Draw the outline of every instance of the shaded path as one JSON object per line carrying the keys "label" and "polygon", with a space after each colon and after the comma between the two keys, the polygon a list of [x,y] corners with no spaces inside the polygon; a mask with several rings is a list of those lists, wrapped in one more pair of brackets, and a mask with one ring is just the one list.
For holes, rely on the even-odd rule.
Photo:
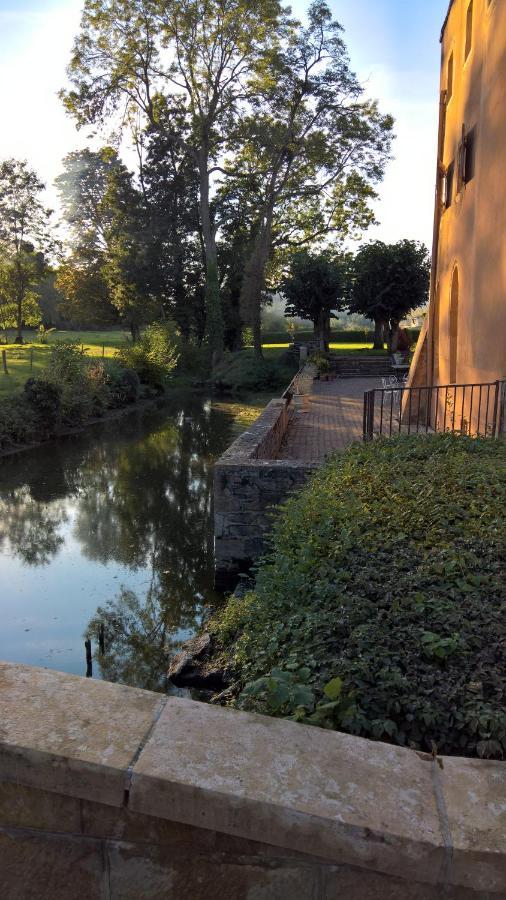
{"label": "shaded path", "polygon": [[321,460],[332,453],[346,449],[353,441],[362,440],[363,428],[363,400],[364,392],[382,386],[381,378],[348,378],[327,382],[314,381],[309,398],[304,399],[304,410],[298,411],[289,426],[278,454],[278,459]]}

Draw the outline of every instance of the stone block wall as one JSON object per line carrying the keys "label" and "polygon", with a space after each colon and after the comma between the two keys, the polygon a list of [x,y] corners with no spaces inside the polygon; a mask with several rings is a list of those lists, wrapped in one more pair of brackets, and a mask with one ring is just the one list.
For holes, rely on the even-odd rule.
{"label": "stone block wall", "polygon": [[225,588],[233,585],[238,573],[245,571],[264,552],[271,525],[272,510],[303,484],[319,463],[275,459],[293,413],[293,405],[283,400],[272,400],[250,429],[239,437],[215,464],[214,475],[215,557],[216,586]]}
{"label": "stone block wall", "polygon": [[0,896],[9,900],[182,900],[454,900],[499,900],[506,897],[506,764],[431,756],[295,723],[248,714],[45,670],[0,663]]}

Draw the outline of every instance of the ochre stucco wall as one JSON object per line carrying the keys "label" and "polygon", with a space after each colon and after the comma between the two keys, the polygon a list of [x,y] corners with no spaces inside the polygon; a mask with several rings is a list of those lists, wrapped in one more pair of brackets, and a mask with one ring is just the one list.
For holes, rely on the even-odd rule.
{"label": "ochre stucco wall", "polygon": [[[455,178],[452,205],[436,219],[438,259],[433,281],[428,340],[430,365],[427,380],[438,385],[453,382],[450,361],[450,302],[453,271],[458,267],[459,287],[456,376],[456,383],[490,382],[506,377],[506,3],[502,0],[473,0],[472,49],[465,60],[466,21],[469,0],[454,0],[442,35],[441,92],[447,89],[448,59],[453,52],[453,93],[446,106],[444,143],[441,162],[444,169],[454,160],[456,166],[463,125],[466,132],[476,126],[474,177],[457,194]],[[420,380],[414,371],[411,379]]]}

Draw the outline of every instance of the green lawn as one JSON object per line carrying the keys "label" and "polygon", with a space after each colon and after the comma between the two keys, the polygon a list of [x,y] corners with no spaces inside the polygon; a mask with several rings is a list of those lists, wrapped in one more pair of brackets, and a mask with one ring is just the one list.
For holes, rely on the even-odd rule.
{"label": "green lawn", "polygon": [[8,375],[4,374],[3,367],[0,367],[0,398],[5,397],[22,389],[24,384],[29,377],[36,377],[40,376],[47,363],[50,344],[56,340],[73,341],[79,341],[84,347],[89,358],[109,358],[115,355],[117,349],[123,342],[127,336],[127,331],[61,331],[53,332],[48,335],[48,344],[42,345],[35,340],[35,336],[28,331],[25,336],[26,343],[22,345],[12,344],[0,344],[0,351],[5,350],[8,370]]}
{"label": "green lawn", "polygon": [[[347,355],[350,353],[361,352],[365,354],[382,355],[386,354],[386,344],[384,350],[373,350],[373,343],[346,343],[330,343],[329,347],[333,354],[338,355]],[[280,350],[288,349],[291,345],[288,343],[277,343],[275,344],[264,344],[262,349],[270,351],[275,349]]]}

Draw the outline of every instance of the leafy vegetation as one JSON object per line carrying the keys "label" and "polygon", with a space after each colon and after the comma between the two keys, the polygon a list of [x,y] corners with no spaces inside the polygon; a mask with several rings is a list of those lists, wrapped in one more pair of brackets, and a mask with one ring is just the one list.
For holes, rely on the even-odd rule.
{"label": "leafy vegetation", "polygon": [[286,388],[296,372],[298,367],[297,355],[291,354],[288,350],[273,358],[271,354],[266,359],[258,359],[251,348],[239,352],[225,354],[222,360],[213,373],[213,384],[219,391],[234,393]]}
{"label": "leafy vegetation", "polygon": [[237,705],[426,751],[491,758],[506,755],[506,582],[505,573],[506,445],[499,441],[442,435],[425,437],[403,437],[356,447],[331,460],[299,495],[289,500],[275,517],[271,551],[258,567],[255,591],[241,600],[232,598],[212,624],[222,651],[235,670],[239,687],[234,701]]}

